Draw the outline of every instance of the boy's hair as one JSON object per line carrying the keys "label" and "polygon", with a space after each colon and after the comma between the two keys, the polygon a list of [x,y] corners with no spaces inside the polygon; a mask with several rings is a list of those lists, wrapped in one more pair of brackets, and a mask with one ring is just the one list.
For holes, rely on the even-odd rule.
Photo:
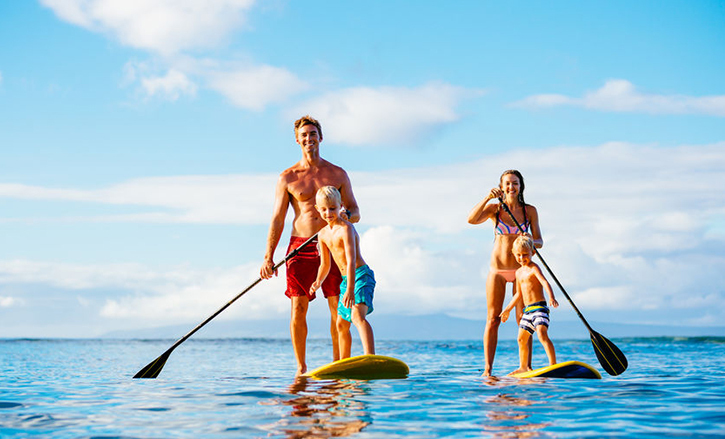
{"label": "boy's hair", "polygon": [[295,121],[294,126],[295,137],[297,136],[298,130],[304,126],[309,125],[313,125],[317,128],[320,138],[322,138],[322,128],[320,122],[309,115],[306,115]]}
{"label": "boy's hair", "polygon": [[515,251],[525,249],[529,250],[532,254],[535,253],[535,249],[533,239],[526,235],[519,235],[513,243],[512,247],[512,251]]}
{"label": "boy's hair", "polygon": [[336,187],[332,186],[323,186],[317,191],[316,196],[316,201],[326,200],[334,203],[339,206],[342,204],[340,191]]}

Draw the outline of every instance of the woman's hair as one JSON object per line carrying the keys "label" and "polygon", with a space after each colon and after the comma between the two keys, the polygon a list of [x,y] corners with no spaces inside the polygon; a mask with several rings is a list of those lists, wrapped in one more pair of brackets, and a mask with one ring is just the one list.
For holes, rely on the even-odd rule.
{"label": "woman's hair", "polygon": [[532,254],[535,253],[534,243],[532,238],[526,235],[519,235],[515,240],[512,245],[512,251],[520,250],[521,249],[525,249],[529,250]]}
{"label": "woman's hair", "polygon": [[319,201],[324,200],[334,203],[339,206],[342,204],[341,195],[338,189],[333,186],[323,186],[317,191],[316,196],[316,200],[319,204]]}

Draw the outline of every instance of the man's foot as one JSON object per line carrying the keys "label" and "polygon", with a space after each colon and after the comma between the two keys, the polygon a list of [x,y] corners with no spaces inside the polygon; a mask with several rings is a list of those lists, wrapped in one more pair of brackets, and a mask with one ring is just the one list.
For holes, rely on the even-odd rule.
{"label": "man's foot", "polygon": [[492,375],[491,370],[489,369],[485,369],[481,376],[482,377],[491,377]]}
{"label": "man's foot", "polygon": [[303,375],[307,372],[307,368],[306,364],[302,364],[298,366],[298,369],[296,374],[295,377],[299,377]]}

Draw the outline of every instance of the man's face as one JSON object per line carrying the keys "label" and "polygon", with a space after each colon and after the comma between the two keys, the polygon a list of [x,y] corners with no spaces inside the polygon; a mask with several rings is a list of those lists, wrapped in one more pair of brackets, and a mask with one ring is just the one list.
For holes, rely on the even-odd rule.
{"label": "man's face", "polygon": [[312,124],[308,124],[298,128],[296,136],[296,141],[305,151],[310,152],[313,150],[317,150],[322,139],[320,135],[316,126]]}

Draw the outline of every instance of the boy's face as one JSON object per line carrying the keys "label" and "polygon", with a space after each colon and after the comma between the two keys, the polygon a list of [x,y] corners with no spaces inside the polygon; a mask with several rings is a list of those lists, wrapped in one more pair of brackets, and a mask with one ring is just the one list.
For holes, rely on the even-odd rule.
{"label": "boy's face", "polygon": [[315,200],[317,201],[316,208],[324,220],[329,223],[337,219],[339,215],[340,205],[333,201],[329,200],[325,198]]}
{"label": "boy's face", "polygon": [[517,262],[522,266],[530,265],[529,264],[531,261],[532,256],[531,251],[527,248],[519,248],[512,250],[515,257]]}

